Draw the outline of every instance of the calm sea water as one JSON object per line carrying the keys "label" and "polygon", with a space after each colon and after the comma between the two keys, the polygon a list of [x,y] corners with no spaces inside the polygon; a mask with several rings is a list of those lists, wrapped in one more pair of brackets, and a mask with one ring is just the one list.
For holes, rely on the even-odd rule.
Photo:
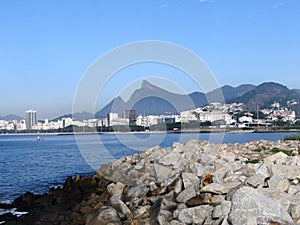
{"label": "calm sea water", "polygon": [[108,158],[103,153],[98,154],[102,163],[111,160],[112,157],[118,158],[138,152],[150,147],[158,145],[162,147],[168,147],[172,146],[173,142],[184,142],[192,138],[196,138],[204,140],[211,140],[217,142],[237,142],[241,143],[253,140],[258,140],[262,139],[275,141],[283,138],[292,133],[226,133],[223,138],[223,134],[199,134],[139,134],[131,135],[127,134],[117,135],[112,134],[102,135],[81,135],[79,148],[73,135],[43,135],[44,141],[37,141],[35,135],[4,135],[0,136],[0,202],[5,202],[10,201],[27,191],[35,192],[36,194],[46,192],[51,187],[63,184],[67,176],[79,174],[84,176],[93,174],[95,165],[90,166],[84,159],[97,158],[93,156],[98,153],[99,141],[95,141],[95,137],[99,138],[106,150],[111,154]]}

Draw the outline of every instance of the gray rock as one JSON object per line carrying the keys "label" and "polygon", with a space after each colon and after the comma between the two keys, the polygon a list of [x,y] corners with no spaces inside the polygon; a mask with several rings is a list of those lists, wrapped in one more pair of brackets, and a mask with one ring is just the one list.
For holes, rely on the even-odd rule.
{"label": "gray rock", "polygon": [[168,166],[163,165],[161,164],[155,163],[154,165],[155,175],[158,182],[161,182],[167,179],[172,177],[174,175],[174,171]]}
{"label": "gray rock", "polygon": [[129,198],[133,198],[140,197],[147,194],[148,193],[150,189],[149,186],[145,185],[140,185],[138,186],[137,186],[130,188],[127,194],[128,199]]}
{"label": "gray rock", "polygon": [[199,177],[202,177],[207,171],[206,167],[205,167],[201,164],[197,162],[193,162],[191,163],[190,163],[189,167],[191,171]]}
{"label": "gray rock", "polygon": [[290,206],[294,201],[296,202],[300,202],[300,200],[296,199],[298,198],[287,193],[282,190],[270,188],[261,188],[263,189],[258,189],[258,192],[271,199],[276,202],[280,203],[286,211],[288,211],[290,207]]}
{"label": "gray rock", "polygon": [[137,161],[137,163],[135,167],[133,168],[136,170],[142,170],[144,168],[145,164],[145,160],[144,159],[140,159],[142,160]]}
{"label": "gray rock", "polygon": [[165,198],[160,198],[151,206],[150,211],[150,224],[153,225],[163,225],[167,224],[173,219],[172,215],[175,210],[176,210],[177,206],[177,204],[176,203]]}
{"label": "gray rock", "polygon": [[122,224],[121,221],[118,216],[117,211],[113,208],[109,206],[104,206],[100,208],[87,215],[86,225],[120,225]]}
{"label": "gray rock", "polygon": [[264,183],[265,179],[265,176],[264,176],[260,174],[255,174],[253,175],[246,180],[246,183],[252,186],[253,187],[257,188],[258,187],[263,187],[265,182]]}
{"label": "gray rock", "polygon": [[273,164],[275,165],[271,165],[271,168],[272,174],[281,176],[285,176],[288,179],[293,179],[298,177],[299,179],[300,173],[300,166],[296,166],[292,167],[287,165],[279,165]]}
{"label": "gray rock", "polygon": [[221,225],[229,225],[228,220],[228,216],[226,216],[222,221],[220,224]]}
{"label": "gray rock", "polygon": [[181,176],[182,176],[183,184],[184,184],[184,188],[187,188],[191,186],[195,186],[198,190],[197,185],[199,188],[200,181],[198,177],[193,173],[191,173],[183,172]]}
{"label": "gray rock", "polygon": [[172,220],[170,223],[170,225],[184,225],[184,223],[182,223],[177,220]]}
{"label": "gray rock", "polygon": [[282,164],[282,162],[284,162],[287,158],[288,156],[285,154],[281,152],[279,152],[275,154],[268,157],[264,158],[264,160],[263,160],[266,165],[275,164]]}
{"label": "gray rock", "polygon": [[[294,156],[296,157],[291,157],[287,158],[286,162],[285,160],[286,165],[293,166],[300,166],[300,157],[298,156]],[[296,151],[297,153],[295,154],[298,154],[298,149]]]}
{"label": "gray rock", "polygon": [[176,184],[175,183],[174,191],[176,194],[180,193],[182,191],[183,185],[182,179],[179,177],[179,178]]}
{"label": "gray rock", "polygon": [[212,218],[214,219],[218,219],[223,216],[222,211],[221,205],[217,205],[213,210],[212,214]]}
{"label": "gray rock", "polygon": [[219,205],[216,206],[213,211],[212,216],[213,219],[217,219],[226,217],[229,213],[231,208],[231,202],[229,201],[225,201],[223,202]]}
{"label": "gray rock", "polygon": [[201,205],[203,206],[198,206],[196,207],[183,209],[179,212],[178,219],[180,221],[186,224],[203,224],[207,217],[210,216],[211,212],[213,208],[211,206],[207,205]]}
{"label": "gray rock", "polygon": [[[170,223],[168,222],[171,221],[173,219],[172,214],[170,211],[166,210],[161,210],[158,216],[157,217],[157,224],[161,225],[165,225]],[[153,223],[150,224],[153,225]]]}
{"label": "gray rock", "polygon": [[193,207],[201,205],[207,205],[211,203],[212,195],[213,194],[207,193],[200,193],[200,194],[192,198],[185,202],[185,205],[188,207]]}
{"label": "gray rock", "polygon": [[255,225],[259,224],[257,221],[256,217],[250,217],[252,218],[248,218],[245,223],[244,225]]}
{"label": "gray rock", "polygon": [[213,183],[217,183],[221,184],[224,183],[223,175],[222,174],[217,172],[216,174],[215,172],[213,179]]}
{"label": "gray rock", "polygon": [[174,162],[173,167],[177,172],[184,170],[190,162],[192,160],[188,158],[184,152],[181,157],[183,157],[179,160]]}
{"label": "gray rock", "polygon": [[281,224],[287,224],[285,225],[293,224],[293,220],[287,212],[282,206],[282,205],[259,193],[254,188],[248,187],[242,187],[237,190],[233,196],[232,201],[232,205],[231,210],[229,216],[229,221],[233,224],[237,225],[241,225],[247,223],[249,218],[257,218],[257,224],[266,224],[269,222],[275,222]]}
{"label": "gray rock", "polygon": [[205,222],[201,225],[220,225],[220,223],[221,223],[223,218],[219,219],[212,219],[211,215],[210,217],[209,215],[205,220]]}
{"label": "gray rock", "polygon": [[125,185],[119,182],[118,183],[114,184],[116,183],[112,183],[109,185],[107,187],[108,190],[111,195],[122,195],[123,191],[125,187]]}
{"label": "gray rock", "polygon": [[236,156],[237,155],[233,153],[228,151],[224,151],[220,153],[221,158],[227,162],[231,163],[235,162]]}
{"label": "gray rock", "polygon": [[176,220],[172,220],[171,222],[170,220],[170,225],[185,225],[185,224]]}
{"label": "gray rock", "polygon": [[186,189],[185,189],[181,192],[179,194],[176,199],[176,201],[180,203],[184,203],[190,199],[196,196],[196,194],[197,194],[194,186],[191,186]]}
{"label": "gray rock", "polygon": [[141,217],[148,217],[149,219],[149,212],[150,206],[141,206],[137,208],[133,211],[133,213],[134,217],[138,218]]}
{"label": "gray rock", "polygon": [[225,199],[225,195],[214,195],[211,199],[211,204],[214,205],[218,205],[222,203]]}
{"label": "gray rock", "polygon": [[289,181],[286,177],[277,175],[273,175],[275,176],[272,176],[268,183],[270,188],[274,188],[282,191],[286,191],[288,190],[290,186],[290,182]]}
{"label": "gray rock", "polygon": [[233,174],[231,175],[227,174],[227,176],[224,180],[224,183],[232,182],[236,182],[240,181],[240,179],[241,175],[239,174]]}
{"label": "gray rock", "polygon": [[160,159],[159,160],[158,162],[162,164],[167,166],[174,165],[174,163],[181,160],[182,158],[181,153],[175,150],[172,151],[164,156]]}
{"label": "gray rock", "polygon": [[206,192],[216,194],[225,194],[229,192],[231,190],[241,184],[239,183],[241,182],[232,182],[228,183],[220,184],[216,183],[212,183],[208,185],[203,187],[201,190],[201,192]]}
{"label": "gray rock", "polygon": [[242,181],[240,182],[245,183],[247,179],[247,177],[242,175],[242,176],[239,177],[239,181]]}
{"label": "gray rock", "polygon": [[267,166],[263,163],[261,164],[260,164],[258,168],[257,168],[255,172],[257,173],[255,174],[258,174],[264,177],[265,178],[270,177],[271,175],[271,174]]}
{"label": "gray rock", "polygon": [[119,195],[113,195],[110,199],[110,201],[112,205],[117,211],[122,213],[123,214],[127,217],[127,219],[131,220],[133,217],[133,215],[129,209],[123,201],[121,200]]}
{"label": "gray rock", "polygon": [[298,185],[291,185],[289,188],[288,193],[292,195],[296,194],[297,192],[300,193],[300,186]]}
{"label": "gray rock", "polygon": [[291,209],[291,215],[293,219],[299,219],[300,221],[300,205],[293,205]]}

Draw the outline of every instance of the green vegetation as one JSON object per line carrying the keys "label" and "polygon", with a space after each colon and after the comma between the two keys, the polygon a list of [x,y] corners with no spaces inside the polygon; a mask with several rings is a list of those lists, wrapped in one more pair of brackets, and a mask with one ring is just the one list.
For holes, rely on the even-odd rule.
{"label": "green vegetation", "polygon": [[289,156],[295,156],[295,154],[293,154],[291,150],[286,150],[280,149],[276,147],[274,148],[272,148],[271,151],[272,153],[276,153],[281,152]]}
{"label": "green vegetation", "polygon": [[257,152],[259,152],[264,151],[269,149],[264,146],[260,146],[252,151]]}
{"label": "green vegetation", "polygon": [[286,136],[284,139],[284,141],[293,140],[300,141],[300,134],[296,135],[294,135]]}
{"label": "green vegetation", "polygon": [[260,159],[251,159],[253,160],[248,160],[247,159],[246,164],[251,163],[251,164],[255,164],[260,162]]}

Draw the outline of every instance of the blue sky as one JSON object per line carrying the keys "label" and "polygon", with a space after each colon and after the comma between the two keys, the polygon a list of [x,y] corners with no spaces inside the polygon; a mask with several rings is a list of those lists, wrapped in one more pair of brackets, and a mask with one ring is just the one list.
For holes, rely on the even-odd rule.
{"label": "blue sky", "polygon": [[[51,118],[72,111],[73,96],[82,77],[90,64],[106,52],[120,45],[140,40],[160,40],[172,42],[190,49],[203,59],[213,72],[220,85],[229,84],[235,86],[245,83],[259,84],[266,81],[273,81],[281,83],[291,88],[300,88],[300,41],[300,0],[285,0],[281,1],[271,0],[183,0],[79,1],[26,1],[0,0],[0,71],[1,81],[0,116],[11,113],[23,116],[25,110],[32,108],[38,110],[38,119]],[[197,86],[189,79],[175,78],[171,70],[152,68],[147,65],[144,71],[140,68],[130,70],[107,84],[99,105],[104,105],[129,84],[148,76],[163,76],[182,86],[186,92],[197,91]],[[136,75],[130,77],[128,73],[134,70]]]}

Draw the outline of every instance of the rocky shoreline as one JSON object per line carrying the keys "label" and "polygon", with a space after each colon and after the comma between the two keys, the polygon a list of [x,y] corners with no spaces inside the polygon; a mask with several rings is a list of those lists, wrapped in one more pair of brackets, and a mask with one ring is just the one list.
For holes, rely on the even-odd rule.
{"label": "rocky shoreline", "polygon": [[69,176],[62,188],[52,188],[49,192],[42,195],[34,195],[29,192],[19,197],[11,204],[2,204],[0,208],[10,209],[15,208],[19,211],[28,211],[28,214],[17,217],[8,213],[0,216],[0,221],[8,221],[4,224],[44,224],[104,225],[109,224],[143,225],[142,224],[158,225],[203,224],[207,225],[278,224],[300,224],[300,143],[296,141],[254,141],[243,144],[213,144],[206,141],[191,140],[186,143],[175,143],[169,148],[154,147],[146,150],[139,154],[124,157],[109,164],[103,165],[94,176],[83,178],[79,176],[73,178]]}

